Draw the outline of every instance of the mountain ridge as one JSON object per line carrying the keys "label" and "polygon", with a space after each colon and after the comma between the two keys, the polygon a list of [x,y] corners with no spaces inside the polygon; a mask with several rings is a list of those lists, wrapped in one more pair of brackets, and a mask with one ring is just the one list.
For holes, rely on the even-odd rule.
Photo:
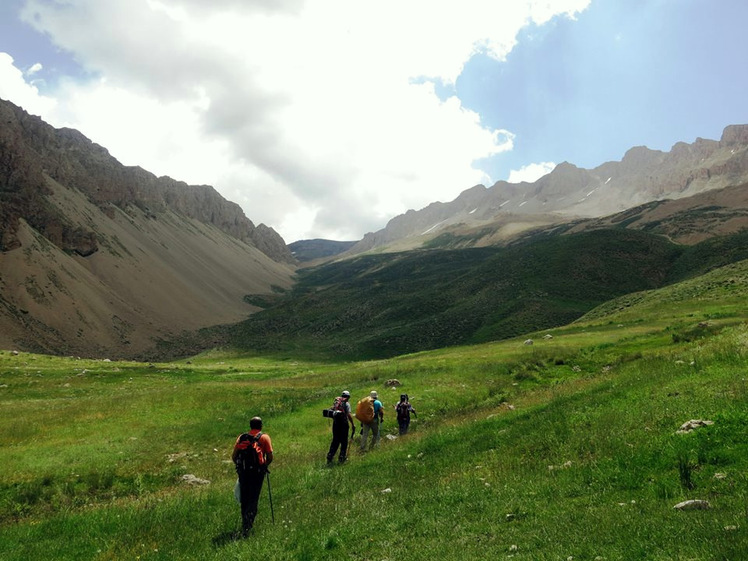
{"label": "mountain ridge", "polygon": [[157,213],[169,209],[208,224],[213,224],[231,236],[257,247],[274,260],[293,263],[293,259],[284,241],[273,229],[264,225],[256,226],[244,214],[239,205],[223,198],[211,185],[189,185],[166,176],[158,177],[138,166],[123,166],[103,147],[91,141],[77,130],[68,128],[55,129],[36,116],[31,115],[9,102],[0,100],[0,155],[0,184],[3,194],[16,193],[16,197],[9,201],[4,197],[2,250],[17,247],[12,234],[17,220],[23,212],[30,212],[30,207],[23,204],[25,197],[36,201],[36,196],[48,193],[45,176],[63,185],[73,185],[110,217],[113,213],[112,205],[124,209],[129,205],[136,205],[146,211]]}
{"label": "mountain ridge", "polygon": [[[477,185],[465,190],[450,202],[434,202],[417,211],[412,209],[391,219],[383,229],[368,234],[344,255],[354,255],[369,251],[400,251],[421,247],[441,234],[472,231],[473,245],[489,245],[506,242],[521,233],[555,224],[616,214],[633,207],[664,199],[681,199],[716,189],[748,183],[748,125],[730,125],[725,128],[720,141],[697,138],[694,143],[677,142],[668,153],[641,146],[630,148],[619,162],[606,162],[590,170],[580,168],[568,162],[561,162],[548,174],[533,182],[510,183],[500,180],[492,186]],[[485,230],[482,235],[476,235],[481,229]]]}

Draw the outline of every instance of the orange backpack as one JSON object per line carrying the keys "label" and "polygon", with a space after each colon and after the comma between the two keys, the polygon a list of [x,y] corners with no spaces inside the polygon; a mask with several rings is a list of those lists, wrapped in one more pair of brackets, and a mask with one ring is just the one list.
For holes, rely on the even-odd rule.
{"label": "orange backpack", "polygon": [[260,431],[257,435],[253,436],[248,433],[243,433],[239,438],[236,446],[238,451],[235,463],[238,476],[248,473],[253,472],[257,473],[262,472],[266,462],[264,453],[259,444],[259,440],[262,435]]}
{"label": "orange backpack", "polygon": [[374,400],[370,397],[365,397],[360,400],[357,404],[355,417],[362,422],[367,424],[371,423],[374,419]]}

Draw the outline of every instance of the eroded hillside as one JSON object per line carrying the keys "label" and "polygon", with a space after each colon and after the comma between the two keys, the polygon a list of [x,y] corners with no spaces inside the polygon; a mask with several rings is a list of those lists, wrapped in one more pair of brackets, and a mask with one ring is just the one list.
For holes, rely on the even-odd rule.
{"label": "eroded hillside", "polygon": [[124,167],[103,149],[73,130],[57,130],[9,103],[0,102],[0,221],[2,248],[0,255],[0,347],[82,355],[137,356],[153,347],[157,340],[173,338],[185,331],[242,320],[258,309],[245,301],[245,295],[279,292],[291,286],[292,258],[282,239],[269,227],[253,225],[235,204],[225,200],[211,187],[187,185],[168,178],[158,178],[141,169]]}

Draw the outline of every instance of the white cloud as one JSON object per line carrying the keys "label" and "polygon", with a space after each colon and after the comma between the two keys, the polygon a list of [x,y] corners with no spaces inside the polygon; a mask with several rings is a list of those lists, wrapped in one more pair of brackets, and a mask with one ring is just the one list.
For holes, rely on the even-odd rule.
{"label": "white cloud", "polygon": [[35,63],[26,71],[26,75],[29,76],[33,75],[37,73],[43,69],[43,67],[41,63]]}
{"label": "white cloud", "polygon": [[551,172],[556,166],[556,164],[552,162],[541,162],[539,163],[534,163],[524,166],[518,170],[514,170],[510,171],[507,181],[510,183],[517,183],[526,182],[531,183]]}
{"label": "white cloud", "polygon": [[22,71],[15,66],[13,58],[8,53],[0,52],[0,98],[12,101],[17,105],[21,106],[28,112],[32,114],[39,115],[50,113],[56,105],[56,101],[51,98],[43,96],[34,85],[26,82]]}
{"label": "white cloud", "polygon": [[457,97],[439,101],[430,79],[454,82],[471,55],[480,50],[500,60],[512,49],[518,31],[529,22],[543,23],[557,13],[572,16],[590,0],[498,2],[487,0],[434,3],[426,0],[365,2],[358,0],[285,0],[263,9],[264,2],[176,0],[27,0],[26,21],[48,35],[98,79],[84,83],[64,81],[54,93],[59,103],[39,109],[45,120],[79,129],[125,163],[192,183],[211,183],[223,196],[241,205],[250,219],[273,226],[289,241],[304,237],[359,238],[368,231],[379,229],[396,214],[440,200],[450,200],[467,187],[492,180],[473,165],[476,161],[513,147],[510,132],[485,128],[477,114],[462,107]]}

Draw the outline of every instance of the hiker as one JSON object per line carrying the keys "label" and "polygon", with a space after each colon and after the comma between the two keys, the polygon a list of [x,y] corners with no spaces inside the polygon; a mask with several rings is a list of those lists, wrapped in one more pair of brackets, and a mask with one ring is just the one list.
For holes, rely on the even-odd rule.
{"label": "hiker", "polygon": [[242,525],[242,536],[246,538],[252,527],[257,513],[259,497],[269,465],[274,459],[271,438],[262,432],[263,423],[261,417],[253,417],[250,421],[250,432],[242,434],[238,437],[232,453],[232,460],[235,465],[239,481]]}
{"label": "hiker", "polygon": [[407,434],[410,422],[410,416],[411,412],[417,419],[417,413],[410,403],[409,398],[407,394],[401,394],[399,403],[395,406],[400,436]]}
{"label": "hiker", "polygon": [[333,416],[332,432],[333,438],[327,456],[327,464],[331,465],[338,449],[340,447],[339,462],[341,465],[346,461],[348,445],[348,427],[350,422],[351,430],[351,440],[355,435],[356,427],[351,412],[351,406],[349,402],[350,396],[350,392],[346,390],[341,393],[341,396],[335,398],[332,408]]}
{"label": "hiker", "polygon": [[372,448],[378,443],[380,434],[379,426],[383,421],[383,405],[378,399],[378,395],[376,391],[371,391],[369,397],[361,400],[357,406],[357,416],[362,423],[361,451],[365,451],[369,433],[371,430],[372,436],[370,447]]}

